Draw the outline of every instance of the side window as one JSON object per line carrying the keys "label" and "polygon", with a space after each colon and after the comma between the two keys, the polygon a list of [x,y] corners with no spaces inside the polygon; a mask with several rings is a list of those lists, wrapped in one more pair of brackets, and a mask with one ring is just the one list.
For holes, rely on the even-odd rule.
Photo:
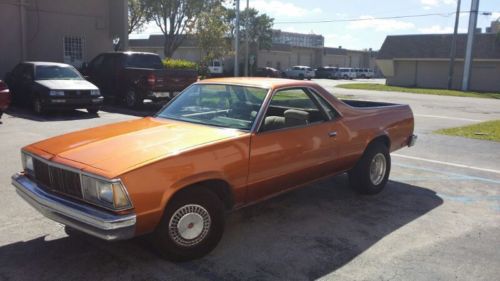
{"label": "side window", "polygon": [[271,100],[262,125],[261,126],[261,131],[270,131],[279,129],[306,125],[314,123],[323,122],[328,120],[315,102],[305,90],[300,88],[277,91]]}
{"label": "side window", "polygon": [[311,95],[313,95],[319,103],[323,110],[330,120],[332,120],[340,116],[338,113],[329,102],[320,95],[314,92],[311,92]]}

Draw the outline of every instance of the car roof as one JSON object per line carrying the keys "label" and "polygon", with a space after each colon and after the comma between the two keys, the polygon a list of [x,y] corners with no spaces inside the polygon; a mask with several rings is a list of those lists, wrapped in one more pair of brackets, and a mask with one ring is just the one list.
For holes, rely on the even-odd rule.
{"label": "car roof", "polygon": [[263,88],[279,88],[291,86],[300,86],[317,85],[316,83],[308,81],[278,78],[252,77],[227,77],[225,78],[215,78],[207,79],[197,82],[200,84],[223,84],[238,85],[254,87]]}
{"label": "car roof", "polygon": [[31,64],[35,66],[53,66],[68,67],[73,67],[73,66],[68,64],[55,62],[51,62],[37,61],[26,61],[22,63],[25,64]]}

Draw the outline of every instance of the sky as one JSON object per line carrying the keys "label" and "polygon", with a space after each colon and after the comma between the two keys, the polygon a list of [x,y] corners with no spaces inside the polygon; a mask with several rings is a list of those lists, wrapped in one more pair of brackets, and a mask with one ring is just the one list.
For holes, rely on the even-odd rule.
{"label": "sky", "polygon": [[[419,34],[452,33],[454,24],[456,7],[456,0],[267,0],[249,0],[250,6],[274,18],[274,28],[293,32],[322,34],[325,39],[325,47],[340,47],[359,50],[371,48],[375,51],[379,49],[387,35],[406,34]],[[480,0],[479,12],[491,12],[491,15],[478,15],[478,26],[482,28],[489,26],[491,21],[500,18],[500,0]],[[462,0],[459,24],[459,32],[463,33],[467,32],[469,16],[468,12],[471,7],[471,0]],[[424,14],[441,14],[435,16],[391,19],[376,19],[383,17],[418,15]],[[147,34],[159,33],[159,29],[153,24],[149,24],[142,33]],[[313,21],[323,21],[326,20],[356,20],[354,21],[341,22],[309,23]],[[246,6],[246,0],[241,0],[241,10]],[[138,35],[132,35],[131,38],[144,36]]]}

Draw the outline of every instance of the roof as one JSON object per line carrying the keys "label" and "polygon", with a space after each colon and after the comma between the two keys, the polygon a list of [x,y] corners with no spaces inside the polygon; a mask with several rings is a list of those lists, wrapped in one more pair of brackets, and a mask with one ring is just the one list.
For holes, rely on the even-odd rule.
{"label": "roof", "polygon": [[226,84],[241,85],[253,87],[264,88],[278,88],[288,86],[318,85],[316,83],[308,81],[278,78],[252,77],[228,77],[224,78],[218,78],[206,79],[197,83],[206,84],[211,84],[209,83],[218,84]]}
{"label": "roof", "polygon": [[[160,34],[152,34],[146,39],[129,39],[129,46],[132,47],[163,47],[164,45],[165,39],[164,35]],[[197,42],[194,36],[186,35],[177,35],[180,36],[184,36],[182,44],[183,47],[194,47],[198,46]]]}
{"label": "roof", "polygon": [[346,49],[340,48],[325,47],[324,50],[324,54],[327,55],[346,55],[347,51]]}
{"label": "roof", "polygon": [[24,61],[23,63],[27,64],[31,64],[35,66],[54,66],[65,67],[69,67],[67,66],[74,67],[70,65],[69,64],[53,62],[35,61]]}
{"label": "roof", "polygon": [[[409,35],[387,36],[378,54],[377,59],[413,58],[428,59],[449,58],[452,39],[452,34],[429,34],[425,35]],[[473,53],[475,59],[500,59],[500,40],[496,34],[476,34],[475,37]],[[457,39],[456,58],[464,58],[467,34],[458,34]]]}

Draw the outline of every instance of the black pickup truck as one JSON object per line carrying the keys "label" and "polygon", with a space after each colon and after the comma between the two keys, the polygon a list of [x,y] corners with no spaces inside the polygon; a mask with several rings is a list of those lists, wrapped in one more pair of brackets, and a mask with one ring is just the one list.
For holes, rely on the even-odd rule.
{"label": "black pickup truck", "polygon": [[84,64],[81,70],[85,77],[99,87],[106,100],[117,101],[122,101],[126,106],[131,108],[139,106],[146,98],[155,102],[167,101],[173,97],[174,92],[178,92],[183,90],[188,86],[198,80],[198,75],[196,70],[165,69],[160,58],[157,54],[140,52],[114,52],[112,53],[103,53],[94,58],[89,64]]}

